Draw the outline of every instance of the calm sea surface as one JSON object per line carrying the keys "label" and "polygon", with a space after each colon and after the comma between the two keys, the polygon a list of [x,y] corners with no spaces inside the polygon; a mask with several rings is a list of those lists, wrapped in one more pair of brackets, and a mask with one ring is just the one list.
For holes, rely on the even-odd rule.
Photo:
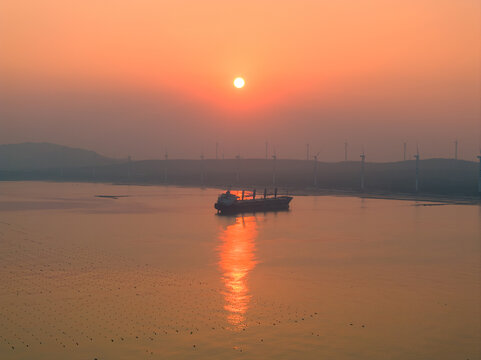
{"label": "calm sea surface", "polygon": [[[217,216],[213,206],[219,191],[210,189],[92,184],[30,182],[1,182],[0,187],[0,359],[370,359],[480,359],[481,319],[480,265],[481,211],[480,206],[431,204],[423,202],[365,199],[350,197],[295,197],[290,211],[240,216]],[[118,195],[116,199],[98,197],[94,195]]]}

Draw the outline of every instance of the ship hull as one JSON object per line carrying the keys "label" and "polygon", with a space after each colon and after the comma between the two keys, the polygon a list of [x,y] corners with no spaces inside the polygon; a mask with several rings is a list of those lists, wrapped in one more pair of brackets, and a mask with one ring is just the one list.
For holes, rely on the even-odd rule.
{"label": "ship hull", "polygon": [[280,196],[282,197],[263,199],[247,200],[243,200],[237,201],[232,204],[228,205],[222,204],[218,202],[214,206],[218,211],[219,213],[226,214],[231,214],[249,212],[257,212],[276,211],[289,210],[289,204],[293,197],[285,196]]}

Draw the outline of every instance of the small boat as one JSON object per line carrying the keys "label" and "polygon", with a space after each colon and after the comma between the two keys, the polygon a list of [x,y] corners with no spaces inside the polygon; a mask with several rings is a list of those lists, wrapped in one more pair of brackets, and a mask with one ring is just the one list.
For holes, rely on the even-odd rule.
{"label": "small boat", "polygon": [[290,201],[292,200],[292,196],[277,196],[277,187],[274,192],[273,196],[269,197],[265,188],[263,197],[256,198],[256,190],[253,190],[252,195],[245,196],[245,192],[243,189],[241,197],[232,193],[227,191],[219,196],[217,201],[214,206],[218,213],[225,214],[229,214],[247,212],[258,212],[273,211],[288,210]]}

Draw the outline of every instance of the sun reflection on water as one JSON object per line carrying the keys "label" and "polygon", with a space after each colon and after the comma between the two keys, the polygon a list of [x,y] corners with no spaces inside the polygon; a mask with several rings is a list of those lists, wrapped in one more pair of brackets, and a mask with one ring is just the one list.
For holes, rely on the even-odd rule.
{"label": "sun reflection on water", "polygon": [[228,312],[227,321],[235,328],[241,328],[245,326],[245,315],[248,309],[251,296],[249,290],[247,282],[248,274],[255,266],[257,262],[255,256],[255,240],[258,234],[256,218],[252,216],[246,217],[236,217],[234,223],[229,225],[220,232],[219,237],[221,241],[219,248],[220,257],[219,266],[222,271],[222,279],[226,288],[222,292],[225,299],[225,304],[224,309]]}

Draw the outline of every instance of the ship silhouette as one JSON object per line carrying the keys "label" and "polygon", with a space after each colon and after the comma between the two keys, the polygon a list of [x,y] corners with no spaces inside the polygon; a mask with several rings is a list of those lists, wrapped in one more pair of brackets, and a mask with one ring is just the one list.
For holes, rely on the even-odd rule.
{"label": "ship silhouette", "polygon": [[223,214],[229,214],[249,212],[259,212],[272,211],[287,210],[289,209],[289,205],[293,197],[285,195],[286,196],[277,196],[277,189],[276,187],[271,197],[267,193],[267,189],[264,189],[263,197],[256,198],[256,190],[253,190],[251,194],[246,195],[245,189],[241,191],[241,196],[233,193],[229,190],[219,196],[217,201],[214,206],[218,213]]}

